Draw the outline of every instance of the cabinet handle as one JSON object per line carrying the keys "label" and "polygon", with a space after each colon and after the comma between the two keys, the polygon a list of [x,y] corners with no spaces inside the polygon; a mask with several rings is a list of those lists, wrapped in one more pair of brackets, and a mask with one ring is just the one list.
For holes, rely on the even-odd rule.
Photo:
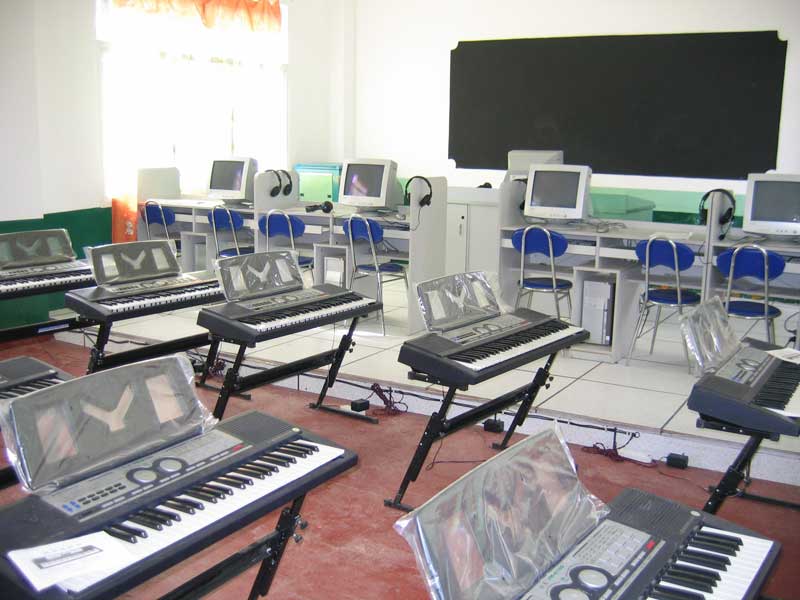
{"label": "cabinet handle", "polygon": [[460,223],[459,226],[459,235],[462,235],[463,231],[463,224]]}

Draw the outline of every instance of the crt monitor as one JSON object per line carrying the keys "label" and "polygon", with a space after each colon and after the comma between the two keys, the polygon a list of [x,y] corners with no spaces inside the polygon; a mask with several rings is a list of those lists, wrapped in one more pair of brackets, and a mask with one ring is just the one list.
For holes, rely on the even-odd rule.
{"label": "crt monitor", "polygon": [[344,163],[342,169],[342,177],[339,190],[339,203],[360,208],[373,209],[390,209],[400,203],[401,199],[395,190],[396,182],[397,165],[394,161],[378,159],[356,159]]}
{"label": "crt monitor", "polygon": [[242,157],[229,157],[213,161],[209,178],[208,197],[228,202],[253,201],[253,183],[255,174],[257,170],[257,162],[254,158]]}
{"label": "crt monitor", "polygon": [[524,216],[545,219],[582,219],[589,214],[590,201],[589,193],[591,173],[590,167],[577,165],[535,164],[530,167],[526,187],[524,205]]}
{"label": "crt monitor", "polygon": [[772,235],[785,235],[796,236],[800,235],[800,174],[786,174],[771,173],[767,174],[749,174],[748,179],[743,220],[743,230],[750,233]]}

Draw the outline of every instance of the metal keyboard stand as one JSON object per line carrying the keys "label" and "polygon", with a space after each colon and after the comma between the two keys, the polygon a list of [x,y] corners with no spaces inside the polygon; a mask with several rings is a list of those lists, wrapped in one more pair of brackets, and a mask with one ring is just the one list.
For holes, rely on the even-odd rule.
{"label": "metal keyboard stand", "polygon": [[[222,419],[230,396],[290,377],[330,365],[328,373],[316,402],[309,404],[310,408],[319,409],[349,417],[367,421],[374,424],[378,422],[376,418],[362,413],[344,409],[335,406],[322,404],[329,388],[334,384],[343,360],[347,352],[351,351],[356,344],[352,339],[359,317],[353,317],[347,333],[343,336],[338,347],[330,350],[243,376],[239,375],[248,344],[242,341],[226,339],[218,336],[212,336],[212,346],[208,356],[223,341],[240,345],[237,354],[231,367],[227,370],[213,413],[216,418]],[[206,362],[206,369],[210,363],[209,357]]]}
{"label": "metal keyboard stand", "polygon": [[744,489],[739,488],[740,482],[749,480],[750,464],[764,439],[776,441],[780,438],[779,434],[771,433],[742,427],[726,422],[700,415],[697,423],[699,427],[749,436],[748,440],[734,461],[729,467],[718,484],[712,489],[711,493],[702,510],[711,514],[716,514],[726,498],[733,496],[744,499],[761,502],[795,510],[800,510],[800,504],[749,493]]}
{"label": "metal keyboard stand", "polygon": [[249,569],[260,561],[261,565],[249,593],[248,600],[253,600],[267,595],[275,575],[289,539],[294,539],[298,544],[303,538],[295,532],[297,528],[306,529],[307,523],[300,518],[300,511],[306,495],[301,495],[293,500],[291,506],[283,509],[273,532],[193,578],[171,592],[161,597],[161,600],[190,600],[207,594]]}
{"label": "metal keyboard stand", "polygon": [[[493,449],[504,450],[517,427],[523,424],[541,387],[547,388],[552,378],[550,370],[559,350],[550,354],[545,366],[539,368],[530,383],[448,419],[447,414],[454,400],[458,386],[449,384],[431,376],[413,371],[409,372],[409,378],[436,384],[449,386],[439,410],[432,414],[424,431],[404,477],[394,498],[384,500],[384,505],[407,512],[414,508],[401,502],[410,483],[416,480],[434,442],[503,411],[515,404],[520,403],[513,420],[501,443],[493,443]],[[466,386],[459,389],[467,390]]]}

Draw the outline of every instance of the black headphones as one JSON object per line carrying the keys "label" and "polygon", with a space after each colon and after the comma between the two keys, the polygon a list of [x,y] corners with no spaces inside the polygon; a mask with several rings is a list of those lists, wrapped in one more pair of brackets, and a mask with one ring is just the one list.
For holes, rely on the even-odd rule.
{"label": "black headphones", "polygon": [[319,210],[326,214],[332,212],[333,208],[333,203],[327,200],[319,204],[315,204],[306,206],[305,211],[310,213]]}
{"label": "black headphones", "polygon": [[283,194],[287,196],[291,193],[293,188],[293,184],[291,175],[288,171],[284,170],[278,170],[278,173],[282,173],[286,176],[287,182],[283,189]]}
{"label": "black headphones", "polygon": [[431,205],[433,192],[431,182],[424,176],[415,175],[408,179],[405,185],[404,192],[404,202],[411,204],[410,203],[410,194],[408,190],[410,184],[413,180],[418,179],[424,181],[427,185],[428,189],[428,193],[418,200],[419,207],[429,206]]}
{"label": "black headphones", "polygon": [[714,193],[718,193],[725,197],[728,201],[728,206],[720,213],[719,224],[721,227],[719,237],[720,240],[724,239],[731,228],[733,224],[736,203],[735,198],[731,192],[727,190],[719,188],[715,188],[707,192],[702,196],[698,209],[698,214],[697,223],[704,226],[707,222],[707,215],[708,211],[705,207],[706,200]]}
{"label": "black headphones", "polygon": [[280,193],[282,186],[282,180],[279,171],[273,169],[265,170],[265,173],[274,173],[278,180],[278,184],[272,187],[269,193],[271,197],[276,197]]}

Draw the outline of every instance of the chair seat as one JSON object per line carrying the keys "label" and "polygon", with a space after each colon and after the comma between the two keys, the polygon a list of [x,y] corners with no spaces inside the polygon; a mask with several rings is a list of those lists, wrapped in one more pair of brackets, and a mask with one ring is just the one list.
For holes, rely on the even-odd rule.
{"label": "chair seat", "polygon": [[[398,263],[388,262],[378,264],[378,269],[380,272],[393,273],[400,273],[404,270],[404,266]],[[357,270],[371,272],[375,272],[375,266],[372,264],[362,264],[357,266]]]}
{"label": "chair seat", "polygon": [[240,246],[239,254],[238,255],[235,247],[233,247],[224,249],[219,252],[219,256],[224,258],[237,256],[240,254],[249,254],[254,253],[254,247],[250,246]]}
{"label": "chair seat", "polygon": [[301,267],[313,266],[313,257],[303,256],[299,256],[298,259],[298,265]]}
{"label": "chair seat", "polygon": [[[749,301],[729,301],[728,314],[735,316],[753,318],[764,317],[764,304],[759,302]],[[776,318],[782,314],[780,309],[770,304],[767,311],[768,317],[771,319]]]}
{"label": "chair seat", "polygon": [[[544,290],[552,290],[553,284],[552,278],[548,277],[532,277],[523,279],[523,287],[527,289]],[[556,290],[567,290],[572,288],[572,282],[568,280],[556,278]]]}
{"label": "chair seat", "polygon": [[[651,289],[648,296],[650,302],[657,304],[672,305],[678,305],[677,289],[672,288],[666,289]],[[681,290],[681,305],[692,305],[699,304],[701,300],[700,294],[689,290]]]}

